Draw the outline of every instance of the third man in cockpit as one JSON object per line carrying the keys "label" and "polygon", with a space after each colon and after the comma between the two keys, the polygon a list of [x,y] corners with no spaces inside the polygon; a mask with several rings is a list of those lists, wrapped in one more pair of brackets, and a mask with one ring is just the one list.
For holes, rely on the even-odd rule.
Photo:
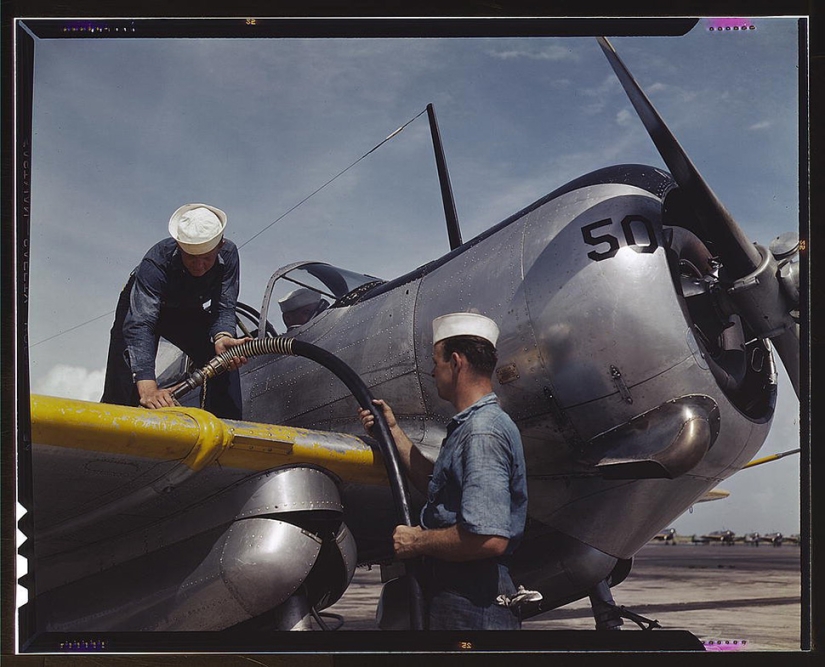
{"label": "third man in cockpit", "polygon": [[282,314],[283,321],[289,330],[304,324],[324,310],[329,306],[329,302],[318,293],[307,288],[300,287],[289,293],[278,301]]}

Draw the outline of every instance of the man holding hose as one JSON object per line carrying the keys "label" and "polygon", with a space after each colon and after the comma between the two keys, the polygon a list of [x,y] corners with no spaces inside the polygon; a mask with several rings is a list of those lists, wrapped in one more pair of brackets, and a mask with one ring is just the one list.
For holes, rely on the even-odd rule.
{"label": "man holding hose", "polygon": [[[434,465],[422,455],[399,426],[390,406],[381,400],[373,401],[383,412],[398,449],[400,458],[413,485],[428,497],[417,526],[398,525],[393,533],[394,553],[400,559],[424,557],[424,581],[422,585],[428,604],[430,630],[512,630],[520,628],[520,620],[506,603],[517,592],[509,574],[508,560],[523,536],[527,509],[526,470],[520,434],[512,419],[500,408],[490,380],[497,361],[495,345],[500,330],[488,317],[472,313],[453,313],[433,320],[433,375],[439,396],[451,403],[457,412],[448,425],[446,436]],[[368,434],[375,421],[369,410],[359,410],[359,416]]]}
{"label": "man holding hose", "polygon": [[[223,237],[228,217],[223,211],[207,204],[186,204],[175,211],[169,222],[170,237],[155,244],[132,273],[120,296],[111,333],[104,389],[101,402],[155,408],[176,405],[170,388],[158,388],[155,372],[155,361],[160,336],[164,337],[188,355],[199,368],[213,357],[249,339],[236,337],[235,309],[239,290],[239,259],[236,244]],[[242,419],[242,406],[238,368],[248,360],[236,356],[229,371],[210,380],[203,407],[220,418]]]}

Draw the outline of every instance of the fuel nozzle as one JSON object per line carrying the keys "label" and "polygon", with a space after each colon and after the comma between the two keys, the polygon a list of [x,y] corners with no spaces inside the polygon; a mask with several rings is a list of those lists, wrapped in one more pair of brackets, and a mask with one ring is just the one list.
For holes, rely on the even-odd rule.
{"label": "fuel nozzle", "polygon": [[172,392],[172,397],[176,400],[181,398],[192,390],[202,385],[207,381],[226,371],[229,365],[223,363],[222,355],[213,358],[202,368],[193,371],[182,384],[175,388]]}
{"label": "fuel nozzle", "polygon": [[208,363],[201,368],[193,371],[186,380],[172,391],[172,395],[176,400],[182,397],[205,382],[228,370],[232,359],[238,357],[251,357],[266,354],[294,354],[292,348],[293,342],[291,338],[277,337],[278,338],[255,339],[232,347],[211,359]]}

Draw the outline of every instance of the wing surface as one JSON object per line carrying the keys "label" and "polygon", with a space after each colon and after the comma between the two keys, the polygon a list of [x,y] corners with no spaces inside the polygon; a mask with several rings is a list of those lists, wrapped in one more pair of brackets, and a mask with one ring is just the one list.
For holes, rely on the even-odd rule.
{"label": "wing surface", "polygon": [[31,395],[32,471],[39,536],[46,537],[53,531],[65,534],[69,524],[77,530],[108,517],[128,517],[130,508],[142,505],[148,500],[174,497],[182,504],[197,503],[260,472],[284,466],[299,464],[321,466],[338,476],[345,484],[386,485],[386,473],[380,454],[357,436],[244,421],[222,420],[199,408],[181,407],[152,410],[37,395]]}

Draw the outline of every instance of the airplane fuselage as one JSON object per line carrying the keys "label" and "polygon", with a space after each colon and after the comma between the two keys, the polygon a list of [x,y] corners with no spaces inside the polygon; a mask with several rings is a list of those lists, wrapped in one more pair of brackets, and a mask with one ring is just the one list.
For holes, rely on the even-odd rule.
{"label": "airplane fuselage", "polygon": [[[759,361],[732,390],[722,391],[712,349],[697,340],[715,325],[694,321],[704,311],[688,306],[689,299],[712,299],[678,269],[708,261],[692,234],[663,225],[662,196],[673,186],[668,174],[649,167],[634,166],[600,171],[562,188],[441,259],[403,277],[368,290],[352,305],[330,308],[293,334],[338,356],[360,374],[375,396],[388,400],[409,437],[434,459],[453,408],[438,397],[431,376],[432,319],[447,312],[476,311],[497,320],[501,330],[494,390],[521,430],[528,470],[530,521],[523,551],[529,554],[531,536],[541,536],[542,569],[531,555],[523,564],[527,583],[554,587],[546,565],[556,558],[560,573],[569,554],[589,552],[591,565],[580,580],[604,578],[619,560],[626,560],[706,492],[750,460],[767,436],[773,411],[775,380],[770,352],[763,343],[751,341],[746,354]],[[363,435],[352,396],[327,370],[295,357],[253,358],[243,373],[245,419]],[[391,554],[367,550],[359,555],[366,559],[389,558]],[[358,503],[358,513],[369,513],[369,504]]]}

